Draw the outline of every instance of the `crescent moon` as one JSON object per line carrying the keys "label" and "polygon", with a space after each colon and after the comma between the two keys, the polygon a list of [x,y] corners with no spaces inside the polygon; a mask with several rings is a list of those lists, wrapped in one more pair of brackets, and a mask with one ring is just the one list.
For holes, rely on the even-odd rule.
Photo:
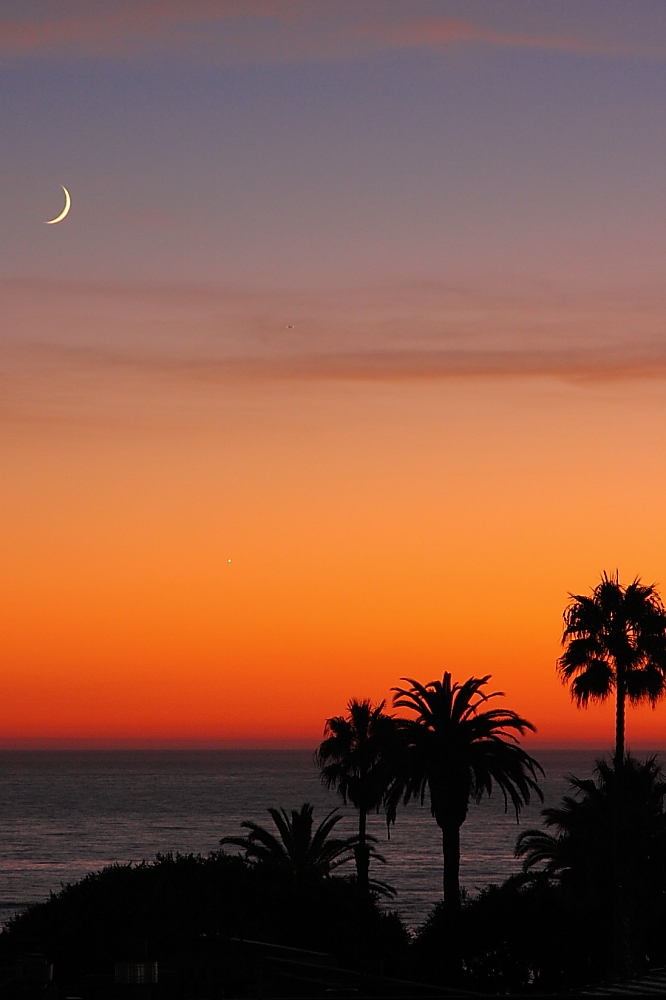
{"label": "crescent moon", "polygon": [[63,191],[65,196],[65,204],[62,212],[55,218],[51,220],[47,220],[45,224],[53,225],[63,220],[69,213],[71,206],[71,198],[67,189],[61,185]]}

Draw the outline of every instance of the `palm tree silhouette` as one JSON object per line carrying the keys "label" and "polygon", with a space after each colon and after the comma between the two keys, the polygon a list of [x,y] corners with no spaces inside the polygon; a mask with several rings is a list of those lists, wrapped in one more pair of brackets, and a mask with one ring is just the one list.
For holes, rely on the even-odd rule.
{"label": "palm tree silhouette", "polygon": [[594,779],[583,780],[570,776],[569,781],[573,794],[564,797],[561,806],[542,810],[546,826],[556,831],[533,829],[524,831],[517,840],[516,856],[522,858],[524,872],[529,873],[538,868],[549,877],[556,878],[578,904],[584,902],[596,915],[590,919],[611,922],[614,964],[619,975],[628,975],[635,971],[646,951],[646,940],[660,924],[666,880],[666,782],[663,770],[653,756],[642,762],[627,754],[621,768],[603,760],[597,761]]}
{"label": "palm tree silhouette", "polygon": [[561,640],[566,649],[558,661],[558,669],[565,683],[570,682],[573,697],[579,705],[586,706],[591,701],[604,702],[615,690],[616,700],[615,750],[614,759],[616,768],[621,766],[625,756],[625,710],[627,696],[633,705],[648,700],[654,704],[666,691],[666,611],[654,585],[643,586],[638,578],[625,588],[619,582],[618,574],[605,574],[590,596],[573,595],[564,613],[565,629]]}
{"label": "palm tree silhouette", "polygon": [[442,681],[433,681],[424,685],[410,678],[401,678],[412,685],[409,689],[395,688],[394,705],[416,712],[416,719],[404,721],[402,732],[405,744],[402,770],[390,788],[386,800],[388,822],[394,822],[398,803],[418,799],[423,804],[427,791],[430,797],[431,812],[442,832],[444,909],[456,926],[461,903],[459,878],[460,858],[460,829],[466,818],[470,799],[480,801],[484,794],[490,795],[495,785],[503,793],[506,809],[510,800],[518,816],[522,806],[529,803],[532,792],[543,798],[537,783],[537,772],[544,773],[538,762],[519,747],[517,735],[536,730],[534,726],[511,710],[501,709],[479,710],[492,699],[503,696],[502,692],[484,693],[482,689],[490,678],[490,674],[480,678],[471,677],[462,684],[452,683],[451,673],[445,672]]}
{"label": "palm tree silhouette", "polygon": [[658,864],[663,880],[666,845],[666,782],[662,768],[653,756],[642,762],[627,754],[623,769],[618,770],[606,761],[597,760],[594,779],[568,778],[573,793],[564,797],[560,806],[542,810],[546,828],[555,828],[555,833],[537,829],[524,830],[517,839],[516,856],[523,859],[524,872],[529,872],[539,865],[546,874],[580,886],[587,897],[607,894],[610,888],[608,876],[613,856],[613,823],[617,812],[621,818],[620,843],[625,862],[633,868],[633,876],[627,881],[634,890],[640,883],[639,870],[647,864]]}
{"label": "palm tree silhouette", "polygon": [[[264,865],[299,882],[318,881],[331,875],[337,868],[354,860],[358,839],[357,835],[345,838],[336,838],[329,836],[344,816],[336,809],[328,813],[314,830],[313,806],[306,801],[299,810],[293,809],[290,817],[285,809],[269,808],[268,811],[277,829],[277,835],[254,821],[245,821],[240,824],[251,832],[245,837],[226,836],[219,841],[222,846],[229,844],[243,848],[248,859]],[[376,891],[393,894],[392,888],[379,881],[372,884]],[[371,850],[372,856],[383,862],[385,859]],[[368,837],[371,841],[376,842],[376,838]]]}
{"label": "palm tree silhouette", "polygon": [[320,768],[322,780],[327,787],[337,789],[345,804],[350,801],[359,813],[359,834],[355,851],[358,885],[361,890],[367,892],[369,885],[369,872],[370,852],[367,833],[367,816],[370,811],[380,811],[384,795],[393,776],[391,769],[395,746],[396,724],[393,717],[384,713],[385,702],[374,705],[368,700],[353,700],[349,701],[347,715],[329,718],[326,722],[323,741],[314,755]]}

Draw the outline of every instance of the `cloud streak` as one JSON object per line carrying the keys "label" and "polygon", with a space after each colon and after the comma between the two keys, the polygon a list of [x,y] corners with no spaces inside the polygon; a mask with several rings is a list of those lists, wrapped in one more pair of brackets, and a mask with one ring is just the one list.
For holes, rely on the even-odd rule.
{"label": "cloud streak", "polygon": [[662,376],[666,371],[666,300],[661,290],[645,289],[613,295],[583,295],[551,289],[487,290],[422,284],[300,295],[227,292],[215,289],[144,286],[73,285],[32,282],[6,282],[0,285],[1,350],[5,374],[56,373],[106,369],[114,377],[123,372],[204,382],[230,378],[383,379],[548,375],[567,378]]}
{"label": "cloud streak", "polygon": [[352,58],[379,52],[421,48],[441,51],[456,46],[473,44],[507,48],[560,51],[581,54],[629,54],[623,43],[601,45],[581,37],[544,32],[531,33],[500,30],[475,21],[446,16],[404,16],[397,18],[378,13],[376,5],[358,4],[346,10],[321,0],[318,6],[302,4],[301,0],[118,0],[96,0],[94,6],[71,0],[47,9],[30,1],[0,20],[0,53],[17,56],[50,55],[132,57],[158,52],[178,51],[179,55],[204,52],[224,62],[277,62],[302,59]]}
{"label": "cloud streak", "polygon": [[111,377],[127,375],[176,378],[187,383],[222,383],[229,380],[296,380],[395,381],[460,377],[524,377],[547,376],[568,380],[590,379],[663,378],[666,374],[666,347],[633,352],[590,350],[569,351],[507,350],[448,351],[398,350],[297,354],[267,357],[241,357],[218,359],[177,358],[154,356],[133,356],[101,350],[28,344],[25,350],[5,352],[5,379],[10,370],[46,374],[105,371]]}
{"label": "cloud streak", "polygon": [[666,379],[666,298],[659,289],[597,297],[532,288],[512,291],[445,287],[438,284],[359,289],[304,295],[238,293],[206,288],[6,282],[0,284],[0,425],[18,424],[144,427],[208,426],[248,389],[257,407],[275,387],[341,385],[380,383],[387,385],[466,379],[500,380],[546,378],[571,383]]}
{"label": "cloud streak", "polygon": [[356,26],[354,30],[357,37],[366,39],[379,47],[395,49],[421,47],[439,50],[466,43],[474,43],[507,48],[551,50],[582,54],[628,54],[629,50],[623,46],[602,46],[574,36],[566,36],[504,32],[490,29],[479,24],[452,17],[434,17],[430,18],[409,19],[393,24],[377,22],[369,22]]}
{"label": "cloud streak", "polygon": [[180,31],[185,28],[264,18],[279,21],[292,21],[296,13],[293,2],[280,3],[275,0],[160,0],[159,4],[150,0],[134,0],[120,4],[101,1],[92,6],[69,2],[58,11],[41,12],[38,16],[24,13],[18,17],[5,17],[0,20],[0,51],[16,55],[67,52],[86,55],[119,54],[129,55],[140,52],[145,46],[168,47],[183,41]]}

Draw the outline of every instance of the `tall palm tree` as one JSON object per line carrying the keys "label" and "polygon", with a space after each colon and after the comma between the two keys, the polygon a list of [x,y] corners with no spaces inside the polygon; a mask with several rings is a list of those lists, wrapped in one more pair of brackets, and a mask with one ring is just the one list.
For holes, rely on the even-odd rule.
{"label": "tall palm tree", "polygon": [[481,710],[491,699],[502,696],[502,692],[484,693],[483,689],[491,676],[471,677],[462,684],[453,683],[451,673],[445,672],[442,681],[436,680],[424,685],[410,678],[401,678],[411,685],[410,689],[395,688],[394,705],[413,711],[417,716],[403,728],[405,748],[403,769],[392,785],[386,799],[388,821],[394,821],[398,802],[417,798],[423,804],[428,791],[432,814],[442,832],[444,908],[455,926],[461,903],[459,879],[460,857],[460,829],[466,818],[470,800],[480,801],[484,794],[490,795],[496,785],[503,795],[506,809],[510,800],[518,816],[521,807],[529,802],[533,792],[543,799],[537,784],[537,772],[544,774],[538,762],[519,747],[517,735],[536,729],[532,724],[509,709]]}
{"label": "tall palm tree", "polygon": [[245,837],[226,836],[221,839],[220,845],[234,845],[244,849],[247,858],[288,874],[299,880],[317,880],[327,877],[340,866],[353,860],[358,837],[334,838],[329,835],[344,816],[336,809],[329,812],[314,830],[313,805],[304,802],[300,810],[291,810],[291,818],[285,809],[268,808],[268,811],[277,829],[277,835],[254,821],[245,821],[240,824],[251,832]]}
{"label": "tall palm tree", "polygon": [[614,691],[616,696],[615,767],[621,767],[625,754],[625,711],[627,697],[632,704],[648,701],[654,704],[666,691],[666,610],[654,585],[642,585],[638,577],[625,588],[619,582],[618,574],[604,574],[590,596],[573,595],[564,613],[565,628],[561,640],[566,649],[558,661],[558,669],[565,683],[570,682],[573,698],[584,707],[591,701],[604,702]]}
{"label": "tall palm tree", "polygon": [[380,811],[384,796],[393,774],[391,770],[395,744],[396,724],[393,717],[384,713],[385,701],[375,705],[367,700],[350,700],[347,715],[329,718],[325,725],[324,738],[314,756],[320,768],[322,780],[327,787],[336,789],[345,803],[350,802],[359,812],[358,843],[355,850],[358,886],[367,893],[369,886],[369,871],[370,853],[367,834],[367,819],[369,811]]}

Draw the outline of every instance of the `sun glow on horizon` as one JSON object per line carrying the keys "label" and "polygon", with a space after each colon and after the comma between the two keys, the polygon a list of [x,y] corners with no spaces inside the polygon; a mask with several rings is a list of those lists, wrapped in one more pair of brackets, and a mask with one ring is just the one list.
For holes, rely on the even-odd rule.
{"label": "sun glow on horizon", "polygon": [[[565,383],[554,379],[475,379],[404,383],[240,383],[160,395],[145,410],[146,391],[88,422],[14,424],[4,429],[4,523],[12,528],[5,541],[2,610],[4,643],[0,729],[5,739],[86,740],[317,743],[326,717],[340,712],[350,697],[390,698],[390,688],[404,675],[427,681],[450,669],[456,679],[491,673],[493,688],[506,691],[506,703],[538,725],[537,742],[605,746],[612,739],[612,705],[577,710],[555,673],[566,593],[588,591],[602,567],[619,567],[622,577],[659,581],[666,545],[654,532],[666,485],[649,460],[664,438],[661,384]],[[666,706],[629,712],[628,743],[661,741]],[[143,419],[128,428],[118,418],[142,400]],[[168,399],[170,428],[155,425]]]}

